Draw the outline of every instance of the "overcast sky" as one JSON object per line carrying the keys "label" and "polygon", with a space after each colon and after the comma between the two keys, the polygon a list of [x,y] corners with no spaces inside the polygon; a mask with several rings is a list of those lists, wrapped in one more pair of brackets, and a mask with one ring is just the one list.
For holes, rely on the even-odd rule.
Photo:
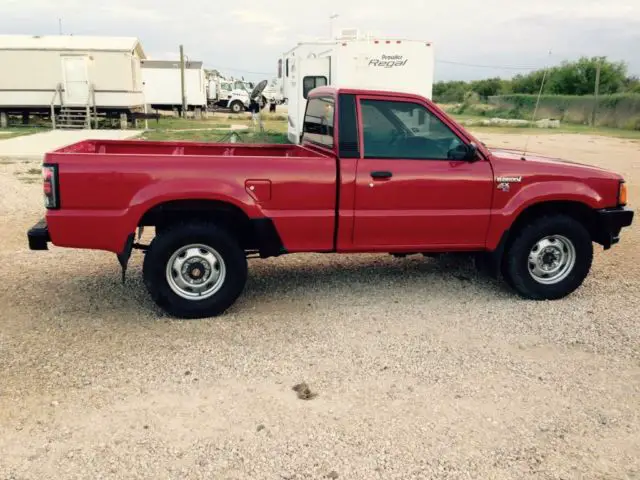
{"label": "overcast sky", "polygon": [[[531,67],[543,67],[546,62],[555,63],[581,56],[607,55],[610,59],[627,61],[631,74],[640,75],[640,0],[395,0],[376,3],[371,0],[266,0],[260,1],[234,0],[0,0],[0,34],[58,34],[58,17],[62,18],[62,33],[81,35],[138,36],[149,58],[163,59],[178,58],[178,44],[184,44],[187,55],[193,60],[203,60],[205,65],[238,76],[255,79],[275,74],[278,56],[299,41],[327,37],[330,31],[329,16],[334,13],[339,15],[334,24],[335,30],[352,27],[379,35],[429,40],[434,42],[436,59],[436,80],[485,78],[491,76],[510,76]],[[465,66],[447,62],[488,66],[513,68],[493,68]]]}

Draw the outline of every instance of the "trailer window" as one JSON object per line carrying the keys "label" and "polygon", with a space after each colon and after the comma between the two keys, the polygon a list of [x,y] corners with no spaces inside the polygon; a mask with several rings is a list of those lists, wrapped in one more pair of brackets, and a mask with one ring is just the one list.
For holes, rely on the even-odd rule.
{"label": "trailer window", "polygon": [[334,110],[335,100],[331,97],[314,97],[308,101],[304,120],[303,131],[303,139],[323,146],[333,147],[334,141]]}
{"label": "trailer window", "polygon": [[327,78],[323,76],[306,76],[303,80],[303,98],[307,99],[309,92],[315,88],[327,85]]}
{"label": "trailer window", "polygon": [[409,102],[404,102],[369,100],[361,100],[361,111],[365,158],[383,158],[445,160],[449,159],[449,152],[462,144],[462,140],[447,126],[422,105]]}

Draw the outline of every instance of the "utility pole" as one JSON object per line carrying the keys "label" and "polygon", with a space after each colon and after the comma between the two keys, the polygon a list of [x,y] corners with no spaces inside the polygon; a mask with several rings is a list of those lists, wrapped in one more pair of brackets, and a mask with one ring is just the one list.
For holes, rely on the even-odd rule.
{"label": "utility pole", "polygon": [[59,35],[62,35],[62,18],[60,17],[58,18],[59,30]]}
{"label": "utility pole", "polygon": [[592,127],[596,127],[596,118],[598,107],[599,87],[601,71],[602,62],[602,58],[599,58],[596,67],[596,71],[594,91],[594,102],[592,114],[591,123]]}
{"label": "utility pole", "polygon": [[185,71],[184,52],[183,45],[180,45],[179,50],[180,48],[180,60],[181,82],[181,88],[182,110],[182,118],[186,118],[187,101],[186,97],[185,86]]}

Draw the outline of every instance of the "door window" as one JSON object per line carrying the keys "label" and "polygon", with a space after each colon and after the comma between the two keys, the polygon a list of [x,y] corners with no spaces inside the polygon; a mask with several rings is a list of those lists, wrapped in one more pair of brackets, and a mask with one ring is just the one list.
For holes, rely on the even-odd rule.
{"label": "door window", "polygon": [[434,160],[446,160],[451,158],[451,152],[464,144],[457,135],[439,119],[422,105],[410,102],[370,100],[361,100],[361,109],[365,158],[427,159]]}
{"label": "door window", "polygon": [[327,78],[323,76],[305,76],[303,79],[303,98],[307,99],[309,92],[315,88],[327,85]]}
{"label": "door window", "polygon": [[335,102],[333,97],[313,97],[308,102],[304,120],[303,133],[303,139],[324,146],[332,147],[334,140],[334,106]]}

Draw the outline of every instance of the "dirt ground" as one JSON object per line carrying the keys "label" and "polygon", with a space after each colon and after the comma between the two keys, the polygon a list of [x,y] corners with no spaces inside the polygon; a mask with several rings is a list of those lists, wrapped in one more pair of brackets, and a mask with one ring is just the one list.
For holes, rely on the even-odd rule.
{"label": "dirt ground", "polygon": [[[327,478],[640,479],[640,218],[623,234],[622,242],[606,253],[598,246],[593,271],[579,292],[557,302],[524,302],[499,284],[477,274],[469,263],[456,259],[393,258],[386,256],[295,255],[250,263],[250,278],[244,295],[225,316],[201,321],[176,321],[165,316],[154,307],[141,284],[141,254],[135,254],[124,287],[114,254],[54,248],[48,252],[30,252],[27,247],[25,231],[43,215],[36,161],[0,160],[0,306],[0,479],[170,478],[271,479]],[[640,204],[640,142],[574,135],[539,135],[531,138],[530,150],[603,166],[621,172],[629,182],[631,206]],[[521,148],[526,136],[480,135],[489,144]]]}

